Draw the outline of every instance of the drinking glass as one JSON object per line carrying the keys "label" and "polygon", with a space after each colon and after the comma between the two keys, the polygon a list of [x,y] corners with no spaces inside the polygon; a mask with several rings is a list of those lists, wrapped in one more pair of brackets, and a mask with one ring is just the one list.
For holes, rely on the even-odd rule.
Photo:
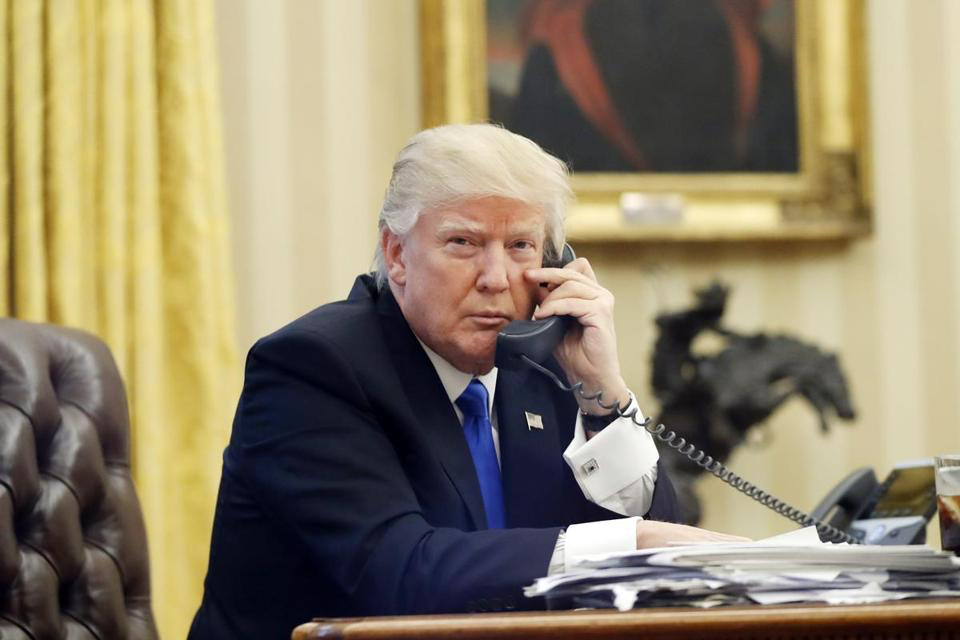
{"label": "drinking glass", "polygon": [[941,545],[943,550],[952,552],[956,555],[960,555],[960,454],[939,456],[935,458],[935,475],[937,499],[941,534]]}

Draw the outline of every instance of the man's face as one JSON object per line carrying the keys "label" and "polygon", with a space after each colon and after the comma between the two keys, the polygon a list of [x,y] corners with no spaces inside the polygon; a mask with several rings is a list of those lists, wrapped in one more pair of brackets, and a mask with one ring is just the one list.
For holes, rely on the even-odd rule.
{"label": "man's face", "polygon": [[493,367],[497,332],[513,319],[530,319],[536,302],[536,285],[524,281],[524,270],[541,266],[545,233],[545,214],[540,209],[519,201],[498,197],[465,200],[423,211],[414,228],[403,239],[385,230],[381,238],[392,290],[411,329],[425,344],[461,371],[482,375]]}

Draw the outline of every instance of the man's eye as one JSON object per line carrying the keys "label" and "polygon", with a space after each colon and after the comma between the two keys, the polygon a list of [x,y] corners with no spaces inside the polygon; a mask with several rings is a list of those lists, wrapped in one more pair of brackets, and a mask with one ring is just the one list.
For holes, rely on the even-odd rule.
{"label": "man's eye", "polygon": [[449,240],[452,244],[461,245],[465,245],[469,244],[469,242],[466,238],[462,237],[454,237]]}
{"label": "man's eye", "polygon": [[532,242],[524,240],[520,240],[515,242],[513,246],[517,249],[524,250],[534,249],[534,245]]}

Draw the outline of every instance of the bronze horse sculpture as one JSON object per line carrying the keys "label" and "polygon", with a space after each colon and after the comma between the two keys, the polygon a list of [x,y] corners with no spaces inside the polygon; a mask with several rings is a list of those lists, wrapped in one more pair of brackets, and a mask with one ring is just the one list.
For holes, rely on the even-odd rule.
{"label": "bronze horse sculpture", "polygon": [[[800,340],[783,335],[739,334],[720,326],[729,289],[718,283],[696,292],[697,303],[686,311],[658,315],[656,321],[659,331],[653,357],[653,391],[662,405],[657,421],[721,461],[727,460],[735,448],[744,442],[750,429],[765,420],[791,396],[798,394],[817,411],[822,432],[829,430],[829,413],[848,421],[855,416],[844,375],[837,357]],[[680,455],[668,454],[661,457],[676,487],[684,523],[697,525],[701,517],[701,507],[692,485],[704,469]],[[698,355],[692,351],[693,340],[706,331],[715,333],[724,347],[714,355]]]}

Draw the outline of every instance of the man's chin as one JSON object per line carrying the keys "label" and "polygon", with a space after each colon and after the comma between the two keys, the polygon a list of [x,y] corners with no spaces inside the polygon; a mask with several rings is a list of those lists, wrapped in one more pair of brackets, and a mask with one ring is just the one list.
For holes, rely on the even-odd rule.
{"label": "man's chin", "polygon": [[469,373],[475,376],[482,376],[490,372],[494,367],[494,360],[490,359],[489,361],[479,362],[475,364],[475,365]]}
{"label": "man's chin", "polygon": [[485,342],[481,345],[473,345],[474,348],[460,350],[456,357],[450,361],[456,368],[464,372],[477,376],[486,374],[494,367],[495,357],[496,340],[495,333],[491,340]]}

